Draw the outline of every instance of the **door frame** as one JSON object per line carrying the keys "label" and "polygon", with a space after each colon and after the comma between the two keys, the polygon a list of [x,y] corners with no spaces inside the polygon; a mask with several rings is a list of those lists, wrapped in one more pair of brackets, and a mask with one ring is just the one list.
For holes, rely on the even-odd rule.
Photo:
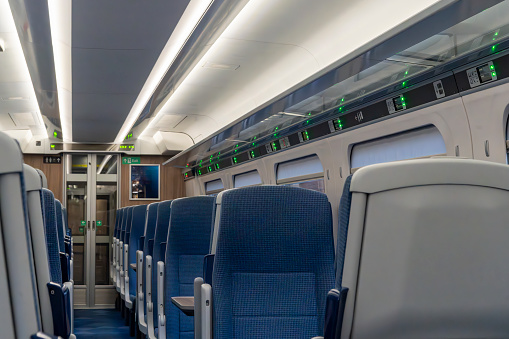
{"label": "door frame", "polygon": [[[97,188],[98,182],[107,182],[111,183],[116,182],[117,196],[115,208],[119,209],[121,202],[121,153],[113,152],[65,152],[63,155],[63,198],[63,204],[67,209],[67,182],[86,182],[86,197],[85,201],[86,207],[85,219],[86,224],[83,236],[84,256],[83,254],[84,280],[85,285],[75,285],[75,301],[85,300],[85,304],[78,304],[77,308],[102,308],[114,305],[112,304],[96,304],[96,289],[105,290],[110,289],[115,294],[115,286],[111,283],[107,285],[96,285],[96,244]],[[97,174],[97,158],[101,155],[117,157],[117,174]],[[87,173],[73,174],[71,169],[72,163],[68,163],[72,155],[86,155],[87,159]],[[111,246],[108,246],[108,266],[111,261]],[[113,228],[111,228],[108,237],[111,239]]]}

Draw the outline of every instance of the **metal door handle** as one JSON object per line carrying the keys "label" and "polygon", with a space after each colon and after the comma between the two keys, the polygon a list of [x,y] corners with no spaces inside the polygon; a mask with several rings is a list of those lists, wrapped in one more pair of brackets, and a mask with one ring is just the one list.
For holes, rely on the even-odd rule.
{"label": "metal door handle", "polygon": [[95,231],[95,221],[92,221],[92,230]]}

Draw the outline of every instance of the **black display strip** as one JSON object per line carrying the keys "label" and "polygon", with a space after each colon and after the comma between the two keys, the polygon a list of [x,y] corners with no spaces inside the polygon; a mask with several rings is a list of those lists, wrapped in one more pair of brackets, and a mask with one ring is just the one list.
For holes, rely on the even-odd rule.
{"label": "black display strip", "polygon": [[[450,75],[439,80],[433,81],[421,86],[408,88],[401,93],[392,95],[370,105],[349,112],[339,111],[336,107],[337,114],[336,118],[311,125],[297,132],[287,135],[276,133],[273,140],[262,145],[256,144],[250,149],[241,153],[231,155],[214,163],[215,158],[204,159],[198,162],[198,166],[194,168],[197,176],[213,172],[270,154],[332,134],[337,132],[346,130],[417,107],[427,104],[442,98],[454,95],[459,92],[456,83],[457,77]],[[324,114],[332,114],[331,110]],[[509,55],[508,60],[503,62],[509,62]]]}
{"label": "black display strip", "polygon": [[194,172],[195,171],[192,170],[188,171],[183,174],[184,178],[184,180],[186,180],[191,179],[195,177]]}
{"label": "black display strip", "polygon": [[[469,90],[473,88],[478,88],[478,86],[481,86],[486,83],[490,83],[498,81],[502,79],[509,78],[509,54],[500,57],[496,57],[495,54],[492,59],[485,59],[486,61],[475,64],[463,71],[455,73],[455,78],[459,91],[461,92]],[[468,75],[468,70],[481,66],[486,65],[490,61],[493,63],[494,71],[496,75],[496,80],[492,81],[483,82],[475,87],[471,87]]]}

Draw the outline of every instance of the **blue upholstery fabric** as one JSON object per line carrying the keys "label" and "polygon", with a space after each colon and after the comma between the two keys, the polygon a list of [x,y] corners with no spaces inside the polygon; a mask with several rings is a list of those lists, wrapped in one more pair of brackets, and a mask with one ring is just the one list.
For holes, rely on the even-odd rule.
{"label": "blue upholstery fabric", "polygon": [[124,221],[124,219],[126,216],[127,207],[120,209],[119,222],[117,234],[117,238],[119,239],[120,242],[122,232],[122,228]]}
{"label": "blue upholstery fabric", "polygon": [[57,232],[59,244],[59,248],[60,252],[64,252],[65,254],[65,242],[64,235],[65,235],[63,222],[62,211],[62,206],[60,202],[61,201],[55,200],[55,212],[56,214]]}
{"label": "blue upholstery fabric", "polygon": [[324,315],[327,292],[334,287],[334,252],[331,208],[326,195],[315,191],[300,188],[281,186],[259,186],[223,191],[213,275],[214,339],[229,338],[309,338],[323,334]]}
{"label": "blue upholstery fabric", "polygon": [[351,199],[352,195],[350,191],[350,186],[352,178],[351,174],[346,180],[343,188],[343,192],[341,197],[339,211],[339,222],[338,237],[336,253],[336,261],[335,265],[336,269],[336,288],[341,292],[342,283],[342,279],[346,246],[350,214],[351,204]]}
{"label": "blue upholstery fabric", "polygon": [[[149,245],[149,241],[153,240],[155,232],[157,219],[157,215],[158,207],[159,203],[153,203],[148,206],[147,213],[145,231],[144,237],[143,256],[143,290],[144,295],[146,296],[146,275],[145,271],[146,255],[152,255],[152,250]],[[144,310],[145,308],[144,314],[147,315],[146,306],[146,301],[144,304]]]}
{"label": "blue upholstery fabric", "polygon": [[[129,264],[136,264],[136,253],[138,250],[139,240],[141,236],[143,236],[145,229],[145,220],[147,208],[147,205],[141,205],[133,208],[132,217],[132,223],[129,242],[129,256],[128,260]],[[129,289],[131,300],[135,299],[136,290],[137,282],[136,277],[136,273],[130,266],[128,270],[129,278]]]}
{"label": "blue upholstery fabric", "polygon": [[50,272],[50,277],[51,281],[60,285],[62,284],[62,275],[59,251],[59,247],[57,231],[57,226],[55,208],[55,201],[53,193],[47,189],[42,188],[42,192],[43,210],[46,241],[47,245],[48,257]]}
{"label": "blue upholstery fabric", "polygon": [[66,230],[66,235],[69,230],[68,221],[68,217],[67,208],[63,208],[63,214],[65,230]]}
{"label": "blue upholstery fabric", "polygon": [[133,208],[132,206],[127,208],[127,216],[125,220],[124,231],[123,237],[122,240],[124,242],[124,246],[126,244],[129,244],[129,237],[131,229],[132,223],[132,219],[134,206]]}
{"label": "blue upholstery fabric", "polygon": [[185,315],[171,302],[171,297],[178,296],[192,296],[194,279],[202,276],[203,266],[203,257],[209,253],[214,205],[215,198],[207,196],[198,196],[174,200],[171,205],[170,220],[170,227],[168,233],[165,260],[165,297],[166,337],[169,339],[194,338],[193,318]]}
{"label": "blue upholstery fabric", "polygon": [[119,225],[120,221],[121,209],[120,209],[116,211],[115,224],[114,233],[114,237],[118,239],[118,233]]}
{"label": "blue upholstery fabric", "polygon": [[[164,201],[159,203],[158,208],[156,225],[154,237],[153,253],[152,258],[153,258],[152,283],[152,300],[154,305],[157,305],[157,261],[164,261],[165,253],[162,253],[161,248],[161,243],[166,242],[168,233],[170,213],[171,209],[171,201]],[[157,313],[158,312],[154,311],[154,325],[158,324]]]}

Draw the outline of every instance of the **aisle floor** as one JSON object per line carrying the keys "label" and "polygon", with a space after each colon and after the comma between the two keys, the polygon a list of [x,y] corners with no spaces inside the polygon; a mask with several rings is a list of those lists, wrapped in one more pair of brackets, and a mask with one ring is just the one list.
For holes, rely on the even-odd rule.
{"label": "aisle floor", "polygon": [[120,312],[113,309],[77,309],[75,312],[75,328],[74,332],[77,338],[78,339],[103,339],[107,338],[130,339],[129,332],[129,327],[124,325],[124,319],[121,318]]}

